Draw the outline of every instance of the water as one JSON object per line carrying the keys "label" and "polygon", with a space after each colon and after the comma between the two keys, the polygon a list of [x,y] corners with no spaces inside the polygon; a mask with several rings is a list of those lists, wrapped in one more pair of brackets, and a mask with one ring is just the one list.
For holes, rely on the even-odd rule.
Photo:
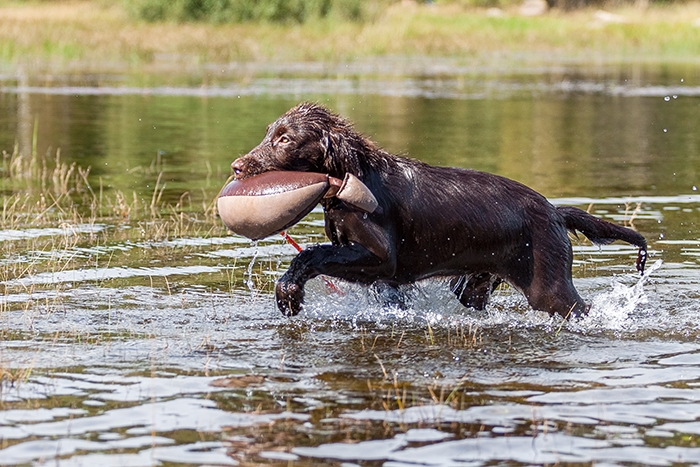
{"label": "water", "polygon": [[[90,182],[96,197],[133,203],[131,210],[110,200],[95,218],[65,219],[58,226],[32,217],[0,229],[2,301],[0,319],[0,465],[317,465],[452,466],[556,464],[655,465],[700,463],[700,326],[697,319],[700,294],[700,193],[700,140],[695,126],[700,108],[699,76],[696,69],[666,67],[556,68],[497,73],[442,65],[401,77],[377,68],[333,74],[304,67],[273,78],[264,70],[247,80],[234,75],[203,88],[198,77],[150,77],[148,87],[132,85],[129,75],[6,78],[0,94],[0,148],[52,158],[60,147],[62,160],[91,167]],[[518,293],[501,288],[485,312],[467,311],[450,295],[446,281],[428,280],[408,289],[409,309],[383,308],[377,290],[336,281],[337,293],[319,277],[307,285],[307,310],[291,320],[281,316],[274,305],[273,285],[297,252],[279,236],[253,243],[225,232],[218,222],[203,215],[228,175],[231,160],[258,144],[268,123],[301,99],[318,100],[355,121],[358,129],[389,149],[436,164],[473,167],[517,179],[544,193],[556,204],[576,205],[614,222],[632,224],[649,241],[648,271],[642,278],[634,270],[635,248],[617,243],[599,248],[575,239],[574,283],[593,308],[587,317],[569,323],[532,310]],[[322,213],[317,209],[289,232],[303,245],[324,241]],[[184,216],[172,217],[167,208],[156,214],[136,216],[134,205],[149,211],[155,192],[166,205],[180,203]],[[4,196],[26,190],[4,173]]]}

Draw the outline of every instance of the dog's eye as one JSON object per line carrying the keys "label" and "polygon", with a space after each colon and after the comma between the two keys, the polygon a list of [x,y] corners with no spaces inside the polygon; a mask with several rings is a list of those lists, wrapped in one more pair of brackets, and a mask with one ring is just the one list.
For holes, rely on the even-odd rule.
{"label": "dog's eye", "polygon": [[282,135],[278,140],[278,142],[282,144],[286,144],[290,142],[290,139],[286,136]]}

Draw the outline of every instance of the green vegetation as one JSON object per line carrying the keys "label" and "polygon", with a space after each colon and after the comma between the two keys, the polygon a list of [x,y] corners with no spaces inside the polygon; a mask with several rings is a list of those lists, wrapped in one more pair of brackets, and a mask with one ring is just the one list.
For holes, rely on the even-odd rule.
{"label": "green vegetation", "polygon": [[[157,0],[129,0],[128,4],[83,0],[67,2],[0,2],[0,67],[15,69],[19,66],[49,69],[130,69],[138,71],[152,65],[177,66],[181,71],[209,63],[255,62],[288,63],[306,61],[336,62],[360,60],[390,55],[405,56],[458,57],[465,60],[502,61],[527,59],[595,61],[695,61],[700,54],[700,3],[696,1],[643,7],[631,5],[610,8],[602,16],[597,9],[586,8],[568,12],[555,8],[541,16],[521,16],[518,4],[505,5],[499,10],[466,6],[456,2],[438,2],[430,5],[410,2],[377,3],[360,1],[361,11],[351,8],[354,0],[295,2],[281,0],[261,3],[245,15],[231,5],[249,5],[243,2],[181,0],[171,4]],[[243,22],[228,22],[232,18],[251,18]],[[292,13],[281,13],[284,4]],[[264,5],[277,5],[265,10]]]}
{"label": "green vegetation", "polygon": [[368,2],[360,0],[174,0],[124,0],[125,8],[135,17],[148,21],[174,20],[179,21],[206,21],[216,23],[224,23],[254,21],[264,21],[282,23],[303,23],[314,19],[334,17],[344,20],[363,21],[368,19],[385,7],[387,2]]}

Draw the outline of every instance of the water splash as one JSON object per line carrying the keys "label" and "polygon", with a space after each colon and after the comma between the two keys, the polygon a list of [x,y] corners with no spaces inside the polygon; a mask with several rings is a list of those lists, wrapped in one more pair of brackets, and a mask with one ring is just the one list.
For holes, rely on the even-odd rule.
{"label": "water splash", "polygon": [[392,326],[398,323],[404,326],[443,328],[474,325],[483,326],[523,326],[523,320],[533,325],[549,324],[549,317],[546,313],[529,310],[523,296],[511,289],[500,291],[492,298],[492,302],[486,310],[480,311],[465,308],[449,290],[449,280],[434,278],[399,287],[399,292],[403,295],[401,304],[391,303],[384,289],[345,282],[341,282],[342,295],[332,293],[317,279],[310,280],[306,288],[307,296],[304,315],[314,320],[319,320],[348,323],[357,328],[370,324],[379,328]]}
{"label": "water splash", "polygon": [[245,283],[251,293],[251,297],[255,297],[258,292],[256,289],[254,280],[253,279],[253,270],[254,264],[259,254],[258,243],[257,241],[252,242],[253,249],[253,253],[247,268],[245,276]]}
{"label": "water splash", "polygon": [[630,317],[637,307],[648,302],[643,286],[648,280],[652,273],[660,268],[664,261],[658,259],[642,276],[634,285],[630,286],[614,281],[612,285],[612,290],[598,295],[593,298],[589,314],[571,325],[574,330],[588,330],[599,329],[620,330],[628,328],[632,323]]}
{"label": "water splash", "polygon": [[[448,292],[448,284],[443,280],[425,280],[401,290],[407,297],[407,307],[383,304],[382,296],[370,287],[347,283],[341,284],[345,295],[341,296],[330,293],[322,287],[320,281],[312,281],[308,284],[305,316],[315,320],[326,320],[347,322],[356,327],[371,324],[381,327],[395,324],[440,327],[451,327],[463,325],[474,325],[489,327],[541,327],[555,330],[561,326],[573,332],[585,332],[605,330],[618,331],[632,331],[639,327],[649,327],[644,317],[638,315],[641,306],[650,302],[643,287],[663,264],[663,260],[657,260],[633,285],[627,285],[614,278],[611,287],[593,297],[589,314],[582,318],[564,322],[559,318],[531,309],[522,295],[511,289],[501,290],[495,294],[486,310],[480,311],[466,309]],[[655,323],[658,316],[655,312]]]}

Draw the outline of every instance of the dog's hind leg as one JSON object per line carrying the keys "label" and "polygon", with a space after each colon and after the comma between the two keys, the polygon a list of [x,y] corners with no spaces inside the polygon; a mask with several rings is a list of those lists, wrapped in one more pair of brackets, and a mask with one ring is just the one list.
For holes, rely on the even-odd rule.
{"label": "dog's hind leg", "polygon": [[547,312],[551,315],[558,314],[562,317],[568,319],[575,317],[581,317],[587,314],[589,307],[580,296],[574,287],[570,279],[563,279],[552,282],[543,283],[536,277],[531,285],[523,290],[531,307],[534,309]]}
{"label": "dog's hind leg", "polygon": [[453,278],[450,283],[450,287],[457,297],[460,302],[467,308],[473,308],[477,310],[484,310],[493,292],[503,280],[489,273],[477,273],[472,275],[458,276]]}
{"label": "dog's hind leg", "polygon": [[509,282],[522,291],[533,309],[544,311],[551,315],[558,314],[564,318],[580,317],[586,314],[589,307],[581,297],[575,288],[572,279],[572,270],[573,254],[571,244],[567,234],[563,227],[552,224],[548,228],[534,234],[533,249],[529,261],[527,254],[520,257],[518,264],[532,264],[528,274],[524,272],[529,268],[524,268],[519,275],[509,278]]}

